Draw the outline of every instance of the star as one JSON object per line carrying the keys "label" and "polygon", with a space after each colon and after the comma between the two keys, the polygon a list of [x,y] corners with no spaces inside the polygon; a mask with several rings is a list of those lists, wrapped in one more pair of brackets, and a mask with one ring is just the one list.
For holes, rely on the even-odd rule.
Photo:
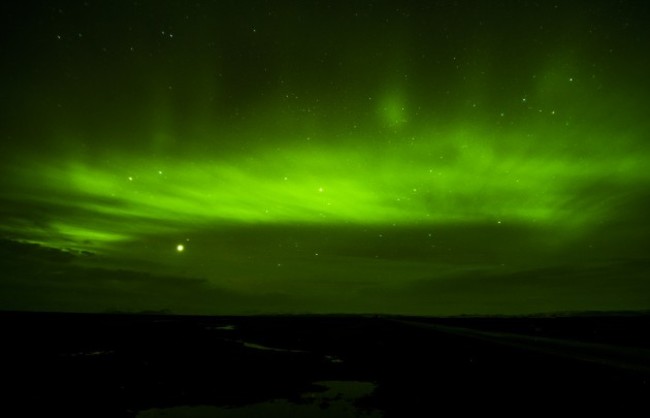
{"label": "star", "polygon": [[177,252],[183,252],[185,248],[183,244],[178,244],[176,247]]}

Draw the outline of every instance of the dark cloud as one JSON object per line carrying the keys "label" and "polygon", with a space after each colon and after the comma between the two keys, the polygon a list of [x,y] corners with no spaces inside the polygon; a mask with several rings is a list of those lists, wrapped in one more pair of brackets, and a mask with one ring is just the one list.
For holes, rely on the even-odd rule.
{"label": "dark cloud", "polygon": [[644,309],[650,302],[649,291],[650,259],[596,261],[587,265],[567,265],[549,266],[517,270],[505,265],[492,268],[478,268],[445,277],[418,280],[407,286],[402,293],[403,297],[413,301],[414,312],[423,313],[429,310],[459,314],[466,313],[491,314],[506,313],[510,314],[591,310],[613,310]]}
{"label": "dark cloud", "polygon": [[0,240],[0,269],[3,273],[0,282],[0,306],[6,310],[75,311],[91,312],[116,311],[170,311],[176,313],[237,313],[280,312],[295,305],[291,299],[280,294],[244,294],[220,288],[203,279],[153,274],[131,270],[85,267],[83,263],[84,254],[75,254],[38,245],[7,240]]}

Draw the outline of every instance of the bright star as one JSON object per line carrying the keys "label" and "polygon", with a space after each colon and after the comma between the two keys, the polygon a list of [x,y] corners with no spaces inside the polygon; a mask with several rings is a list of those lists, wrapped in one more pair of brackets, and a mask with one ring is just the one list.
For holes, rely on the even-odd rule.
{"label": "bright star", "polygon": [[185,248],[183,244],[178,244],[176,248],[177,252],[183,252]]}

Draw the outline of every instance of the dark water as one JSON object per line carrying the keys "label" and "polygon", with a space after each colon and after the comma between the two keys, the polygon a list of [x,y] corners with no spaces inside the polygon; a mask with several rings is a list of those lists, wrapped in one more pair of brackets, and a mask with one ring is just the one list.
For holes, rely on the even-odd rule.
{"label": "dark water", "polygon": [[372,393],[376,386],[369,382],[343,381],[324,381],[314,383],[327,389],[322,392],[310,392],[302,395],[299,402],[280,399],[234,408],[207,406],[183,406],[167,408],[155,408],[141,411],[136,418],[206,418],[210,417],[229,418],[251,418],[255,417],[276,418],[284,417],[305,418],[353,418],[357,417],[370,418],[379,418],[383,416],[378,410],[362,409],[354,405],[356,401]]}

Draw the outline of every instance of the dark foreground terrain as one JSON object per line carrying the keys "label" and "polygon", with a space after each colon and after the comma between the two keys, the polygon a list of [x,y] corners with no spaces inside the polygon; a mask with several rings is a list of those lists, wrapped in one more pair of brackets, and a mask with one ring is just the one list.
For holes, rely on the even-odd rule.
{"label": "dark foreground terrain", "polygon": [[650,408],[650,316],[642,315],[549,317],[545,318],[438,318],[346,316],[193,317],[187,316],[1,313],[2,330],[2,416],[129,417],[344,417],[348,416],[381,417],[456,416],[464,412],[528,415],[545,412],[555,415],[608,411],[617,416],[647,416]]}

